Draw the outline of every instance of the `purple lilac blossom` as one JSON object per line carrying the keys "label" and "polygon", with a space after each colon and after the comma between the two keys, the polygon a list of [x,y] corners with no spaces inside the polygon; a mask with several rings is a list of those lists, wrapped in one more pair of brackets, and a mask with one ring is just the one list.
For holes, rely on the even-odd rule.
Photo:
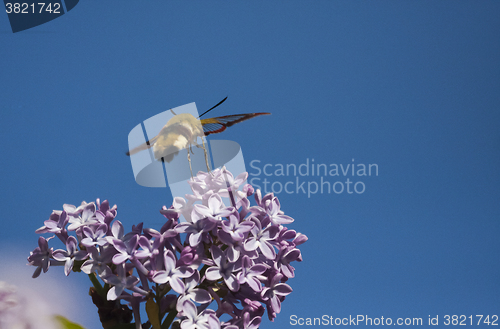
{"label": "purple lilac blossom", "polygon": [[[303,260],[298,246],[308,240],[306,236],[284,227],[294,220],[283,213],[279,200],[271,193],[263,196],[249,184],[244,184],[248,174],[244,173],[235,177],[224,167],[208,173],[200,172],[189,181],[193,194],[175,198],[170,208],[163,206],[160,211],[166,221],[159,231],[152,228],[143,228],[143,222],[133,226],[131,231],[126,234],[122,223],[117,220],[117,206],[110,207],[109,201],[82,202],[78,207],[68,204],[63,205],[63,210],[54,210],[37,233],[55,235],[66,248],[53,251],[48,243],[52,238],[39,237],[38,245],[28,258],[29,264],[37,267],[32,277],[37,277],[42,271],[46,272],[50,266],[63,266],[66,276],[73,271],[82,271],[90,276],[96,292],[102,300],[126,302],[132,309],[136,323],[136,329],[140,327],[140,308],[142,303],[149,300],[158,305],[158,312],[147,312],[159,316],[158,321],[169,321],[167,325],[175,325],[184,328],[242,328],[255,329],[259,327],[266,308],[271,322],[281,310],[281,303],[292,290],[286,281],[295,276],[295,270],[291,263]],[[225,314],[230,319],[222,322],[218,319]],[[251,206],[250,198],[253,194],[256,204]],[[114,307],[126,307],[119,303],[113,303]],[[98,281],[106,283],[104,287]]]}
{"label": "purple lilac blossom", "polygon": [[65,275],[68,276],[72,269],[75,260],[83,260],[87,258],[88,251],[84,250],[77,250],[77,241],[74,236],[70,236],[66,241],[66,250],[59,249],[53,252],[52,255],[54,259],[61,262],[65,262]]}
{"label": "purple lilac blossom", "polygon": [[0,281],[0,328],[4,329],[20,329],[24,328],[35,329],[54,329],[61,328],[59,324],[54,319],[50,306],[45,300],[37,298],[33,298],[29,293],[20,291],[15,286],[11,285],[4,281]]}

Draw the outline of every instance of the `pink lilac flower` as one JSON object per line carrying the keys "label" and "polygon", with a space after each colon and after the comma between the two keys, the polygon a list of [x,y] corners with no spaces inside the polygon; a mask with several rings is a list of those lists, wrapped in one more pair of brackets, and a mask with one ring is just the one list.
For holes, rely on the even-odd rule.
{"label": "pink lilac flower", "polygon": [[53,211],[48,220],[44,221],[44,226],[34,231],[39,234],[46,233],[53,233],[57,235],[60,239],[64,241],[68,236],[66,228],[67,222],[68,224],[69,219],[66,212],[57,211]]}
{"label": "pink lilac flower", "polygon": [[[79,208],[72,213],[68,212],[69,218],[69,222],[70,224],[67,229],[69,231],[74,231],[82,226],[94,224],[98,222],[94,216],[96,209],[95,203],[92,202],[84,206],[80,214]],[[68,206],[67,206],[67,208],[73,208]]]}
{"label": "pink lilac flower", "polygon": [[82,260],[86,259],[88,254],[86,250],[77,250],[77,241],[74,236],[70,236],[66,241],[66,250],[59,249],[53,252],[52,257],[56,260],[61,262],[65,262],[65,275],[68,276],[72,269],[75,260]]}
{"label": "pink lilac flower", "polygon": [[182,311],[183,302],[186,300],[190,300],[200,304],[203,304],[211,302],[211,297],[208,291],[203,289],[197,288],[200,281],[200,276],[198,271],[195,271],[191,276],[185,279],[185,289],[183,293],[181,293],[177,301],[177,310]]}
{"label": "pink lilac flower", "polygon": [[108,243],[105,238],[108,228],[107,224],[101,224],[97,226],[86,226],[82,228],[83,233],[85,237],[81,242],[84,246],[89,247],[96,245],[103,246]]}
{"label": "pink lilac flower", "polygon": [[191,276],[195,272],[192,268],[184,266],[176,267],[175,265],[176,261],[175,257],[171,251],[167,250],[164,254],[164,260],[165,270],[158,271],[153,277],[153,281],[157,283],[163,284],[168,282],[174,291],[181,293],[185,292],[185,285],[183,279]]}
{"label": "pink lilac flower", "polygon": [[207,205],[199,204],[194,205],[194,210],[192,214],[193,221],[195,221],[204,218],[208,218],[214,221],[221,220],[222,217],[226,217],[230,215],[230,214],[234,212],[234,207],[226,207],[222,201],[221,197],[217,194],[213,194],[208,198]]}
{"label": "pink lilac flower", "polygon": [[265,287],[262,291],[261,295],[262,295],[263,299],[268,301],[268,305],[275,313],[279,313],[281,310],[281,302],[278,296],[285,296],[291,293],[292,291],[291,287],[284,283],[279,283],[283,275],[279,273],[275,273],[275,274],[270,280],[269,286]]}
{"label": "pink lilac flower", "polygon": [[55,321],[49,304],[45,300],[37,298],[33,298],[29,293],[20,291],[14,286],[3,281],[0,281],[0,328],[5,329],[56,329],[61,328],[59,323]]}
{"label": "pink lilac flower", "polygon": [[123,263],[127,260],[133,259],[134,256],[137,251],[136,247],[137,248],[139,236],[135,233],[131,238],[125,241],[114,239],[111,243],[115,248],[118,252],[112,258],[113,263],[117,265]]}
{"label": "pink lilac flower", "polygon": [[30,254],[28,258],[29,265],[38,266],[33,275],[33,279],[39,276],[43,269],[43,272],[47,272],[50,266],[53,250],[53,248],[48,248],[48,239],[42,238],[44,237],[39,237],[38,242],[39,247],[35,248]]}
{"label": "pink lilac flower", "polygon": [[148,292],[143,291],[138,287],[136,286],[139,281],[139,279],[132,275],[128,276],[125,270],[125,264],[120,264],[117,268],[117,274],[110,272],[105,272],[102,278],[108,284],[112,285],[112,288],[108,292],[107,296],[109,300],[115,300],[119,298],[125,289],[129,289],[143,293],[145,296]]}
{"label": "pink lilac flower", "polygon": [[100,275],[105,271],[111,271],[111,270],[108,264],[110,264],[112,260],[112,257],[116,251],[110,246],[101,249],[101,253],[96,247],[88,247],[86,251],[89,251],[90,257],[82,264],[80,269],[85,273],[88,274],[95,272]]}
{"label": "pink lilac flower", "polygon": [[276,256],[276,252],[271,242],[275,240],[279,232],[279,228],[276,226],[269,226],[264,229],[261,228],[261,222],[257,220],[253,220],[255,224],[251,230],[252,235],[249,239],[245,241],[244,246],[245,250],[250,251],[254,250],[259,248],[263,255],[269,259],[274,259]]}
{"label": "pink lilac flower", "polygon": [[251,260],[248,256],[244,256],[242,263],[242,270],[237,275],[238,282],[241,284],[247,283],[254,291],[259,292],[262,290],[262,283],[258,280],[263,280],[266,278],[262,274],[266,271],[268,267],[263,264],[257,264],[253,265]]}
{"label": "pink lilac flower", "polygon": [[223,251],[217,246],[212,246],[211,251],[212,257],[215,263],[215,266],[209,267],[206,272],[206,276],[208,280],[216,281],[222,277],[230,290],[235,291],[239,290],[239,283],[236,279],[234,272],[238,270],[238,264],[229,262]]}
{"label": "pink lilac flower", "polygon": [[[117,323],[135,320],[137,329],[141,327],[140,308],[147,300],[150,308],[156,304],[158,312],[147,312],[151,316],[158,316],[162,327],[246,329],[258,329],[266,309],[271,322],[281,310],[281,303],[292,290],[287,281],[296,274],[292,263],[303,261],[298,246],[308,240],[306,236],[284,226],[294,220],[283,213],[278,198],[271,193],[263,196],[260,191],[245,183],[248,173],[236,176],[223,168],[207,173],[199,172],[189,183],[194,193],[174,198],[172,206],[159,209],[166,221],[160,229],[144,228],[141,221],[128,232],[117,218],[117,206],[110,207],[109,201],[82,202],[78,207],[68,204],[63,205],[63,210],[54,210],[37,233],[55,235],[66,248],[53,251],[48,242],[54,237],[39,237],[38,244],[28,258],[29,264],[35,266],[34,277],[54,266],[63,266],[66,275],[75,270],[88,274],[94,286],[91,290],[93,300],[101,314],[113,314]],[[249,199],[253,194],[256,204],[252,205]],[[219,320],[225,314],[226,320]]]}
{"label": "pink lilac flower", "polygon": [[220,324],[219,319],[215,316],[215,312],[213,310],[207,309],[199,313],[194,303],[189,300],[185,300],[182,307],[185,318],[181,323],[181,329],[211,329],[220,328]]}

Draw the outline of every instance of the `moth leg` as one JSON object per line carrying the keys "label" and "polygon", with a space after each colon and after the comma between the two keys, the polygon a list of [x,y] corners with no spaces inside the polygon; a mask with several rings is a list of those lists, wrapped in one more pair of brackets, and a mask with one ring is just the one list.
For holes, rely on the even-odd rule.
{"label": "moth leg", "polygon": [[204,140],[205,139],[201,138],[202,139],[203,147],[205,158],[207,169],[210,174],[211,172],[211,171],[208,160],[208,156],[206,148],[204,141]]}
{"label": "moth leg", "polygon": [[199,148],[202,148],[204,151],[205,160],[208,173],[212,174],[211,173],[211,171],[208,159],[208,154],[205,143],[203,138],[201,138],[202,140],[202,144],[204,145],[200,146],[197,142],[194,142],[194,145]]}
{"label": "moth leg", "polygon": [[191,177],[193,180],[192,164],[191,166],[190,151],[191,146],[190,144],[189,148],[185,149],[187,150],[187,154],[189,166],[190,168]]}

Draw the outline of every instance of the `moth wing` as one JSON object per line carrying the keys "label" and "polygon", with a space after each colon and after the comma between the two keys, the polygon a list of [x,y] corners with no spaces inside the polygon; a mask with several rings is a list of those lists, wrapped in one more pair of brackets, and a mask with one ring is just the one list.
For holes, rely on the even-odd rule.
{"label": "moth wing", "polygon": [[143,150],[145,150],[151,148],[155,143],[158,138],[158,135],[153,138],[145,143],[142,144],[126,152],[126,155],[129,156],[137,153]]}
{"label": "moth wing", "polygon": [[232,115],[223,116],[206,119],[202,119],[200,120],[203,127],[204,132],[205,136],[212,134],[219,133],[223,131],[228,127],[246,120],[262,115],[268,115],[271,113],[260,112],[262,113],[252,113]]}

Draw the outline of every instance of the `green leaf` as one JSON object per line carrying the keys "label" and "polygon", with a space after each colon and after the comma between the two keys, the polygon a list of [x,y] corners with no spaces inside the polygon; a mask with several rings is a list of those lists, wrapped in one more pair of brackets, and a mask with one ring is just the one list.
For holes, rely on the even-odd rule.
{"label": "green leaf", "polygon": [[148,299],[146,303],[146,312],[148,316],[150,322],[153,328],[154,329],[161,329],[160,321],[159,316],[159,308],[152,297]]}
{"label": "green leaf", "polygon": [[54,316],[55,320],[61,325],[61,328],[66,329],[86,329],[80,325],[70,321],[64,317],[59,315],[55,315],[57,316]]}
{"label": "green leaf", "polygon": [[136,327],[134,323],[128,323],[126,324],[118,324],[112,327],[111,329],[135,329]]}

